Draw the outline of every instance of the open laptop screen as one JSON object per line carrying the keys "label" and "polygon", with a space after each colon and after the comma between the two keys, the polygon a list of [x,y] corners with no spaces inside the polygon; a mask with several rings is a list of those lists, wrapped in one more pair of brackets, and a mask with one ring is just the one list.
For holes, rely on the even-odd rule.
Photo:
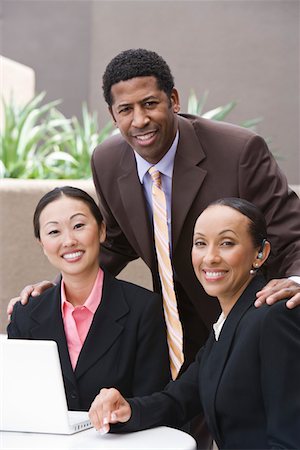
{"label": "open laptop screen", "polygon": [[78,413],[80,425],[76,424],[70,425],[69,417],[57,345],[55,341],[12,339],[0,339],[0,429],[10,431],[21,431],[69,434],[92,426],[88,419],[88,414],[84,412]]}

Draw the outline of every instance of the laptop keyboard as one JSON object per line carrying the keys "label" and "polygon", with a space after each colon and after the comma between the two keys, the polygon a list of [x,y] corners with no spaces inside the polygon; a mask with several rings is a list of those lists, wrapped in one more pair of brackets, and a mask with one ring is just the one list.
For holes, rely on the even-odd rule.
{"label": "laptop keyboard", "polygon": [[85,428],[90,427],[90,421],[88,415],[88,413],[84,411],[68,411],[69,422],[71,426],[74,426],[76,424],[80,424],[81,428]]}

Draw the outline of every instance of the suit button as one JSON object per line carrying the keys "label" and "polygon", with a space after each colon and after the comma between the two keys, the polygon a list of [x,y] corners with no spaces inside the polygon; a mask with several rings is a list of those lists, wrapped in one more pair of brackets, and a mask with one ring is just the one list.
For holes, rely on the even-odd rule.
{"label": "suit button", "polygon": [[77,395],[76,392],[72,392],[71,394],[71,398],[73,399],[77,399]]}

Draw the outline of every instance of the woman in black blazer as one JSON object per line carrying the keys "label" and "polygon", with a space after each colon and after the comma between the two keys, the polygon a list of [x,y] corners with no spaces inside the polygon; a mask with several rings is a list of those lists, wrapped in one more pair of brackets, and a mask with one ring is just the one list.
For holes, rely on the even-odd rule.
{"label": "woman in black blazer", "polygon": [[267,239],[265,219],[254,205],[240,199],[230,198],[214,202],[200,215],[195,225],[192,256],[195,273],[209,295],[218,297],[222,312],[206,344],[198,353],[195,361],[179,379],[171,383],[161,392],[149,396],[126,400],[114,389],[103,389],[94,401],[90,410],[90,417],[95,427],[103,433],[108,432],[112,423],[112,431],[133,431],[160,425],[180,426],[202,410],[213,437],[220,449],[300,449],[300,308],[289,310],[283,301],[271,306],[266,305],[258,309],[254,307],[256,292],[264,286],[265,280],[258,272],[266,260],[270,251],[270,245]]}
{"label": "woman in black blazer", "polygon": [[114,386],[126,396],[145,395],[161,389],[170,381],[170,374],[167,341],[161,300],[158,295],[136,285],[116,279],[99,268],[99,255],[101,243],[105,238],[105,229],[100,211],[92,198],[85,192],[77,188],[64,186],[53,190],[42,197],[36,208],[34,216],[34,229],[35,235],[49,261],[61,272],[60,282],[37,297],[31,297],[27,305],[16,303],[8,329],[8,338],[42,339],[55,340],[58,345],[69,410],[88,410],[92,402],[102,387]]}

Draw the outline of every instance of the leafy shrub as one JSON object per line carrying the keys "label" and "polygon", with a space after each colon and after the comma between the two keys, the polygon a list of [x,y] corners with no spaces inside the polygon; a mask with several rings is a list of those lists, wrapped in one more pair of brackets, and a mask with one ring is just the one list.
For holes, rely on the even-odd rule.
{"label": "leafy shrub", "polygon": [[46,92],[42,92],[22,107],[17,106],[12,100],[9,104],[3,101],[4,119],[4,125],[0,135],[0,178],[37,178],[41,179],[78,178],[91,178],[90,159],[91,153],[95,147],[111,134],[113,127],[112,122],[108,123],[103,129],[99,130],[96,112],[90,115],[84,103],[82,107],[82,126],[76,117],[68,119],[55,107],[61,102],[58,100],[42,105],[41,104]]}

